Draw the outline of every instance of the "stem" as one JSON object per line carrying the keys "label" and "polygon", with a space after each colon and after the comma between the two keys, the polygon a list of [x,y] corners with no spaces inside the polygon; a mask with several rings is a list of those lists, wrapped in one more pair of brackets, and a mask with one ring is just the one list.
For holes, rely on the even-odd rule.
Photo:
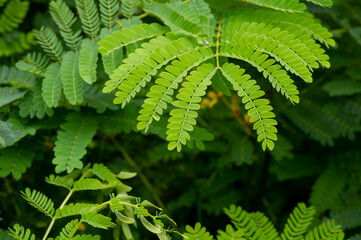
{"label": "stem", "polygon": [[[42,240],[46,240],[54,224],[57,219],[56,217],[53,217],[52,220],[49,225],[46,231],[46,232],[43,237]],[[60,206],[59,209],[62,209],[66,204],[67,203],[74,192],[72,188]],[[84,178],[90,171],[87,171],[80,179]]]}
{"label": "stem", "polygon": [[148,13],[146,12],[138,16],[140,20],[141,19],[144,18],[148,16]]}
{"label": "stem", "polygon": [[46,240],[54,224],[56,220],[55,216],[53,219],[52,217],[52,220],[47,229],[46,233],[45,233],[43,238],[42,239],[42,240]]}
{"label": "stem", "polygon": [[[52,220],[49,225],[46,232],[43,237],[42,240],[46,240],[54,224],[57,219],[56,217],[53,217]],[[60,209],[62,209],[68,201],[73,193],[73,190],[71,190],[66,197],[59,208]]]}
{"label": "stem", "polygon": [[72,195],[73,194],[73,190],[71,190],[68,194],[59,208],[60,209],[62,209],[68,201]]}
{"label": "stem", "polygon": [[220,68],[219,59],[219,48],[221,44],[220,43],[221,32],[222,26],[222,22],[219,22],[217,30],[217,34],[216,38],[217,36],[216,49],[216,57],[217,69],[222,69]]}
{"label": "stem", "polygon": [[114,145],[117,149],[122,154],[124,158],[132,168],[136,171],[139,176],[141,180],[151,193],[154,199],[164,212],[166,212],[166,209],[164,204],[156,192],[152,185],[147,178],[135,161],[133,160],[127,152],[124,147],[121,146],[119,142],[114,138],[116,137],[111,137],[111,139]]}

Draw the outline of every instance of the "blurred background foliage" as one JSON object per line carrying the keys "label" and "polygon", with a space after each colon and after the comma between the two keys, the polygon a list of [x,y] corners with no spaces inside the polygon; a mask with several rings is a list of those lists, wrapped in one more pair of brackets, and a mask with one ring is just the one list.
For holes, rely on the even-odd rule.
{"label": "blurred background foliage", "polygon": [[[272,102],[279,124],[279,138],[273,151],[263,151],[252,134],[244,129],[251,129],[248,118],[235,95],[222,94],[211,88],[202,103],[198,125],[207,129],[199,128],[192,133],[193,139],[182,152],[168,151],[159,128],[165,127],[166,123],[153,127],[150,134],[145,136],[136,130],[136,119],[141,103],[135,101],[124,109],[116,112],[107,109],[102,118],[101,127],[89,145],[84,162],[102,162],[115,172],[125,170],[138,172],[138,176],[126,182],[133,188],[132,194],[149,200],[164,208],[165,212],[175,220],[180,227],[200,221],[211,232],[228,221],[222,209],[236,203],[249,211],[263,211],[279,227],[283,225],[289,213],[298,202],[305,202],[316,207],[319,221],[331,217],[342,226],[352,240],[361,239],[361,124],[361,4],[359,0],[334,0],[333,8],[321,8],[310,4],[307,9],[322,20],[322,24],[332,32],[337,45],[327,51],[331,60],[331,68],[327,70],[316,70],[313,84],[298,83],[301,101],[295,106],[280,100],[281,96],[270,89],[268,95]],[[44,182],[44,177],[55,172],[51,160],[57,131],[69,109],[55,109],[53,117],[40,120],[13,120],[13,124],[29,136],[34,135],[37,128],[36,137],[13,136],[24,139],[16,147],[22,147],[25,156],[33,160],[30,169],[9,175],[0,165],[0,210],[0,228],[5,229],[16,222],[41,232],[47,222],[27,205],[20,196],[20,191],[28,187],[40,189],[59,202],[66,193],[53,189]],[[45,25],[55,28],[54,22],[50,20],[47,0],[32,0],[23,12],[19,12],[19,28],[15,22],[12,28],[3,28],[6,1],[0,1],[0,85],[5,86],[19,86],[25,89],[35,81],[30,75],[27,81],[17,82],[17,78],[5,69],[10,70],[31,49],[38,49],[31,31]],[[208,0],[214,12],[222,13],[241,3],[234,1]],[[0,104],[0,119],[5,120],[15,114],[11,104]],[[101,201],[104,196],[96,193],[79,194],[79,201],[89,199]],[[8,148],[0,151],[12,151],[17,154],[16,148]],[[260,75],[255,70],[249,69],[252,76]],[[25,93],[19,90],[17,97],[22,98]],[[74,6],[73,1],[68,0],[69,6]],[[91,108],[84,112],[93,113]],[[145,17],[144,21],[154,21]],[[20,129],[26,124],[26,129]]]}

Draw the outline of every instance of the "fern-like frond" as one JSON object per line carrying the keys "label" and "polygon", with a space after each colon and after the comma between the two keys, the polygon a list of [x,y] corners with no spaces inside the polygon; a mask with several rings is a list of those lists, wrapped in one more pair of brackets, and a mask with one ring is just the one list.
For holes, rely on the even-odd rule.
{"label": "fern-like frond", "polygon": [[92,226],[96,228],[99,228],[106,229],[115,227],[115,224],[111,221],[112,219],[103,215],[99,214],[98,214],[95,212],[89,212],[83,215],[82,216],[82,220]]}
{"label": "fern-like frond", "polygon": [[97,79],[96,71],[98,56],[98,47],[96,42],[93,42],[89,39],[84,39],[82,42],[81,47],[79,53],[79,74],[84,81],[89,84],[90,84],[94,83]]}
{"label": "fern-like frond", "polygon": [[46,182],[53,185],[63,187],[69,189],[67,190],[71,190],[72,184],[73,186],[74,179],[80,175],[81,171],[82,170],[76,170],[71,173],[64,176],[54,175],[53,174],[48,177],[45,178]]}
{"label": "fern-like frond", "polygon": [[103,183],[97,179],[91,178],[84,178],[86,179],[81,179],[77,181],[74,182],[73,186],[73,190],[75,191],[92,190],[96,190],[112,188],[116,186],[117,185],[111,184],[107,184]]}
{"label": "fern-like frond", "polygon": [[122,30],[113,32],[112,35],[108,35],[103,39],[98,42],[99,48],[99,52],[104,56],[106,56],[117,50],[129,45],[143,40],[150,39],[163,34],[169,29],[156,23],[152,23],[150,24],[144,24],[132,26],[131,28],[123,28]]}
{"label": "fern-like frond", "polygon": [[[24,147],[20,148],[15,148],[7,148],[0,152],[0,177],[5,177],[11,174],[16,180],[20,180],[23,173],[25,173],[26,169],[30,167],[35,156],[35,152],[31,150]],[[2,132],[0,126],[0,138],[3,137],[5,144],[5,146],[9,144],[7,135],[4,136]],[[20,132],[22,136],[24,134]]]}
{"label": "fern-like frond", "polygon": [[118,0],[100,0],[99,2],[100,10],[100,14],[101,20],[105,27],[106,27],[111,31],[115,25],[116,21],[118,17],[119,7],[120,5]]}
{"label": "fern-like frond", "polygon": [[227,24],[225,28],[227,38],[234,44],[241,42],[251,46],[260,51],[271,56],[289,71],[294,74],[300,77],[307,82],[312,82],[312,74],[311,72],[313,68],[318,68],[317,56],[309,53],[312,52],[304,42],[285,31],[281,31],[281,29],[269,25],[246,22],[236,22],[231,24]]}
{"label": "fern-like frond", "polygon": [[105,71],[108,75],[109,76],[114,73],[112,72],[121,65],[123,58],[123,50],[124,49],[120,48],[116,50],[107,55],[102,55],[102,59],[103,65]]}
{"label": "fern-like frond", "polygon": [[4,33],[12,31],[14,29],[18,28],[18,27],[23,21],[25,17],[29,7],[29,2],[27,1],[15,0],[10,0],[6,5],[1,15],[0,16],[0,33]]}
{"label": "fern-like frond", "polygon": [[55,143],[55,149],[54,147],[55,157],[52,163],[56,165],[56,172],[58,173],[66,170],[69,173],[78,167],[78,169],[82,168],[83,164],[80,160],[86,153],[86,147],[90,142],[95,134],[97,129],[98,123],[94,118],[83,116],[79,114],[69,114],[66,118],[67,122],[61,125],[62,131],[58,131],[57,141]]}
{"label": "fern-like frond", "polygon": [[312,2],[314,4],[324,7],[332,7],[333,3],[333,0],[307,0],[305,1]]}
{"label": "fern-like frond", "polygon": [[278,237],[278,233],[271,221],[262,213],[261,212],[257,212],[255,213],[251,213],[251,218],[253,218],[258,227],[263,233],[265,237],[265,239],[269,240],[273,240],[277,238]]}
{"label": "fern-like frond", "polygon": [[10,67],[5,65],[0,66],[0,85],[4,84],[8,84],[19,88],[33,88],[33,87],[35,83],[35,79],[34,75],[31,74],[24,71],[19,70],[14,67]]}
{"label": "fern-like frond", "polygon": [[[102,61],[105,72],[110,76],[116,68],[118,68],[121,64],[123,60],[123,47],[120,47],[115,50],[110,52],[108,55],[103,55],[102,53]],[[101,31],[101,37],[104,38],[106,38],[102,36],[111,36],[111,32],[109,29],[103,28]],[[105,48],[113,48],[112,45],[110,45]],[[99,47],[99,51],[100,49],[102,47]]]}
{"label": "fern-like frond", "polygon": [[[200,39],[206,39],[209,43],[213,42],[210,36],[214,34],[215,21],[209,14],[208,6],[205,7],[205,2],[201,1],[203,4],[197,4],[190,0],[194,4],[189,4],[185,2],[181,1],[174,1],[171,3],[164,4],[154,3],[152,6],[150,12],[160,18],[165,24],[171,28],[172,32],[179,34],[184,34],[188,35],[193,36]],[[205,21],[203,20],[208,19]]]}
{"label": "fern-like frond", "polygon": [[142,0],[143,6],[143,10],[146,12],[150,12],[152,6],[155,1],[153,0]]}
{"label": "fern-like frond", "polygon": [[104,181],[108,182],[112,182],[117,180],[117,179],[116,175],[107,167],[103,165],[105,164],[96,164],[98,163],[94,164],[91,170],[97,177]]}
{"label": "fern-like frond", "polygon": [[90,211],[97,206],[99,205],[95,204],[79,203],[74,204],[73,203],[63,206],[63,208],[56,209],[55,216],[57,218],[62,218],[77,215],[81,215],[86,213]]}
{"label": "fern-like frond", "polygon": [[132,15],[136,12],[138,5],[138,1],[136,0],[123,0],[121,4],[121,12],[123,15],[125,17],[129,19],[130,19]]}
{"label": "fern-like frond", "polygon": [[231,205],[229,209],[224,209],[225,212],[231,220],[236,229],[240,229],[244,231],[243,236],[244,234],[244,238],[253,240],[257,240],[266,239],[264,235],[264,232],[260,229],[255,221],[249,213],[244,210],[240,207],[236,207],[235,205]]}
{"label": "fern-like frond", "polygon": [[34,118],[35,116],[40,119],[43,119],[46,115],[50,117],[53,116],[54,112],[51,108],[50,109],[44,101],[44,100],[42,96],[42,84],[41,82],[37,82],[35,88],[32,92],[27,93],[27,94],[22,102],[20,103],[19,108],[20,109],[19,114],[22,118],[29,116],[30,118]]}
{"label": "fern-like frond", "polygon": [[165,109],[167,109],[167,103],[170,104],[173,102],[172,96],[174,92],[187,74],[192,69],[213,56],[213,51],[209,49],[200,48],[199,50],[194,50],[184,55],[180,56],[178,60],[173,60],[170,65],[167,66],[164,71],[159,74],[159,78],[155,81],[155,85],[152,86],[147,94],[147,98],[142,106],[142,109],[137,119],[139,122],[136,129],[140,130],[145,129],[145,131],[148,131],[149,127],[153,120],[159,121],[160,117]]}
{"label": "fern-like frond", "polygon": [[313,139],[317,140],[323,145],[334,145],[334,139],[341,137],[346,137],[353,139],[359,126],[357,118],[354,117],[348,114],[340,114],[342,111],[342,106],[336,102],[327,103],[322,106],[314,101],[312,101],[312,95],[309,95],[308,98],[301,102],[298,106],[287,109],[287,117],[301,130],[307,134]]}
{"label": "fern-like frond", "polygon": [[[190,8],[195,12],[199,20],[202,27],[202,33],[204,33],[208,35],[208,36],[212,36],[215,32],[216,22],[214,15],[213,15],[209,6],[207,2],[203,0],[193,0],[189,1]],[[208,40],[210,40],[209,37]]]}
{"label": "fern-like frond", "polygon": [[227,19],[230,21],[238,21],[269,24],[293,34],[297,38],[303,35],[308,35],[319,41],[327,46],[335,46],[335,42],[332,38],[332,34],[315,19],[313,15],[309,13],[286,13],[269,9],[258,9],[246,8],[248,9],[237,11],[237,15],[233,15]]}
{"label": "fern-like frond", "polygon": [[20,91],[16,89],[9,87],[0,87],[0,92],[1,96],[0,103],[0,107],[4,106],[10,103],[21,98],[25,95],[26,92],[22,91]]}
{"label": "fern-like frond", "polygon": [[262,73],[264,77],[269,79],[270,82],[275,89],[280,92],[288,99],[295,103],[299,103],[298,91],[296,86],[293,81],[290,77],[285,70],[281,69],[281,65],[275,64],[275,60],[269,58],[269,56],[254,48],[239,44],[235,45],[231,44],[226,44],[221,46],[220,53],[221,55],[232,58],[236,58],[246,62],[257,68],[258,71]]}
{"label": "fern-like frond", "polygon": [[343,240],[344,238],[344,234],[340,225],[336,225],[334,221],[326,220],[328,221],[324,222],[320,225],[307,233],[305,237],[305,240],[329,240],[327,239]]}
{"label": "fern-like frond", "polygon": [[31,53],[29,53],[21,60],[16,63],[16,67],[20,70],[24,71],[43,77],[50,62],[49,58],[41,53],[35,52]]}
{"label": "fern-like frond", "polygon": [[77,231],[79,227],[79,222],[78,218],[67,223],[61,231],[59,235],[56,239],[57,240],[70,240],[70,234]]}
{"label": "fern-like frond", "polygon": [[100,28],[100,24],[99,13],[96,5],[94,1],[95,0],[76,0],[76,5],[82,24],[83,31],[90,37],[92,41],[96,40],[96,38],[98,35]]}
{"label": "fern-like frond", "polygon": [[77,51],[79,45],[81,41],[81,32],[80,30],[74,31],[72,27],[76,21],[77,20],[74,14],[63,0],[52,0],[49,5],[49,10],[52,17],[58,26],[60,30],[60,34],[61,34],[67,46],[74,51]]}
{"label": "fern-like frond", "polygon": [[190,73],[186,78],[187,81],[183,82],[182,87],[176,97],[178,99],[172,102],[173,105],[178,108],[171,111],[169,115],[173,116],[169,118],[167,127],[168,129],[166,133],[167,135],[167,141],[169,141],[168,149],[172,150],[176,148],[180,152],[182,145],[186,144],[187,140],[190,141],[190,136],[188,132],[193,131],[193,126],[196,125],[197,112],[194,110],[199,110],[200,106],[201,98],[206,95],[206,91],[207,87],[211,84],[211,79],[217,70],[214,65],[210,64],[202,64],[195,70]]}
{"label": "fern-like frond", "polygon": [[331,210],[330,215],[330,216],[337,224],[341,225],[344,230],[351,229],[356,229],[361,226],[361,221],[359,215],[360,217],[361,212],[360,201],[354,201],[356,202],[352,204],[345,202],[347,203],[343,205],[345,206],[338,206]]}
{"label": "fern-like frond", "polygon": [[205,227],[202,227],[200,223],[196,223],[195,227],[193,229],[191,226],[187,225],[185,229],[187,232],[183,234],[189,239],[192,240],[212,240],[214,239],[206,229]]}
{"label": "fern-like frond", "polygon": [[30,49],[31,48],[36,44],[36,42],[34,38],[33,32],[26,32],[28,33],[15,31],[10,33],[6,33],[4,36],[0,36],[0,57],[5,56],[7,57],[18,54]]}
{"label": "fern-like frond", "polygon": [[56,60],[60,63],[62,62],[62,57],[64,53],[64,50],[62,44],[56,35],[50,28],[46,27],[41,27],[40,30],[33,30],[35,38],[36,38],[38,42],[45,52],[51,59]]}
{"label": "fern-like frond", "polygon": [[299,203],[294,209],[287,221],[282,234],[281,235],[278,239],[287,240],[293,239],[297,239],[306,233],[306,231],[308,227],[311,223],[316,212],[314,207],[308,207],[303,203]]}
{"label": "fern-like frond", "polygon": [[49,198],[43,194],[35,190],[31,191],[28,187],[27,189],[26,187],[25,192],[22,192],[22,197],[32,206],[41,212],[48,216],[52,218],[54,214],[54,202]]}
{"label": "fern-like frond", "polygon": [[217,240],[244,240],[244,233],[243,229],[241,229],[235,230],[232,226],[228,224],[226,227],[226,231],[218,230],[218,233]]}
{"label": "fern-like frond", "polygon": [[262,146],[264,150],[268,148],[272,150],[274,147],[273,141],[277,141],[277,135],[276,137],[277,130],[274,126],[278,123],[272,118],[276,117],[272,111],[273,109],[267,99],[261,98],[264,94],[254,80],[250,80],[250,75],[244,74],[245,70],[233,64],[226,63],[221,69],[224,76],[232,83],[233,87],[238,93],[239,96],[242,97],[242,103],[244,104],[250,118],[250,122],[254,123],[253,128],[257,131],[258,137],[258,141],[261,142],[262,140]]}
{"label": "fern-like frond", "polygon": [[295,13],[293,12],[302,12],[306,10],[307,8],[305,4],[301,3],[299,3],[299,0],[275,0],[271,1],[265,0],[242,0],[242,1],[254,4],[260,6],[277,10],[282,11]]}
{"label": "fern-like frond", "polygon": [[22,226],[18,225],[20,224],[15,224],[13,227],[13,229],[9,229],[10,231],[10,235],[15,238],[13,239],[20,240],[35,240],[36,238],[36,236],[35,235],[31,233],[30,229],[26,229]]}
{"label": "fern-like frond", "polygon": [[[24,135],[21,131],[12,129],[13,124],[9,122],[1,121],[0,119],[0,148],[10,146],[14,144],[16,142]],[[6,160],[5,160],[6,162],[8,161]]]}
{"label": "fern-like frond", "polygon": [[336,202],[339,198],[341,193],[344,189],[347,183],[348,175],[346,171],[341,170],[338,168],[333,166],[329,166],[322,174],[320,174],[312,188],[309,202],[316,208],[320,214],[334,206]]}
{"label": "fern-like frond", "polygon": [[48,107],[53,108],[51,107],[56,107],[58,106],[58,102],[60,98],[61,92],[61,84],[60,65],[57,63],[52,63],[46,70],[42,85],[42,96],[44,100]]}
{"label": "fern-like frond", "polygon": [[98,235],[93,235],[95,236],[88,234],[89,235],[84,234],[82,235],[77,235],[71,238],[71,240],[100,240],[100,236]]}
{"label": "fern-like frond", "polygon": [[330,96],[348,96],[361,93],[361,84],[359,80],[349,79],[346,81],[343,79],[336,79],[326,83],[323,87],[323,91],[324,90],[329,93]]}
{"label": "fern-like frond", "polygon": [[113,102],[117,104],[122,104],[123,108],[141,89],[151,80],[151,77],[155,75],[159,69],[186,52],[187,50],[192,48],[192,43],[182,38],[172,41],[164,37],[159,37],[154,39],[153,39],[148,43],[143,43],[142,51],[137,51],[129,55],[127,59],[123,60],[123,63],[118,69],[114,70],[114,74],[110,76],[111,80],[106,83],[106,87],[102,90],[105,92],[118,88],[120,91],[116,93],[116,97]]}
{"label": "fern-like frond", "polygon": [[64,93],[67,99],[71,104],[75,105],[78,103],[82,103],[83,101],[83,83],[80,75],[79,74],[79,59],[78,54],[72,51],[70,51],[63,55],[63,63],[61,66],[61,79],[64,90]]}

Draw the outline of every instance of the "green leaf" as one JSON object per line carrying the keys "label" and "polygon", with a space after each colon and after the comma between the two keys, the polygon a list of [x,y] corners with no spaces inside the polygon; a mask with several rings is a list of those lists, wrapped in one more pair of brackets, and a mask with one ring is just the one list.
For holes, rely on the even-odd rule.
{"label": "green leaf", "polygon": [[49,11],[52,17],[58,26],[60,30],[60,34],[61,34],[66,44],[71,50],[76,51],[77,51],[79,45],[82,38],[81,35],[81,30],[76,30],[78,31],[74,32],[73,27],[77,19],[74,14],[63,0],[52,0],[49,5]]}
{"label": "green leaf", "polygon": [[62,57],[64,53],[64,50],[62,44],[56,35],[50,28],[42,26],[40,30],[34,30],[34,34],[38,42],[45,52],[51,59],[56,60],[60,63],[62,62]]}
{"label": "green leaf", "polygon": [[116,21],[118,17],[119,12],[119,8],[120,4],[118,0],[101,0],[99,1],[100,9],[100,14],[101,20],[103,23],[105,27],[109,28],[109,30],[113,30],[112,29],[115,25]]}
{"label": "green leaf", "polygon": [[264,7],[271,8],[277,10],[289,12],[302,12],[306,10],[307,8],[305,4],[301,3],[299,3],[299,0],[277,0],[273,1],[257,0],[243,0],[241,1],[247,2]]}
{"label": "green leaf", "polygon": [[121,6],[121,12],[125,17],[129,19],[135,12],[137,7],[138,7],[138,1],[136,0],[123,0]]}
{"label": "green leaf", "polygon": [[82,103],[83,101],[83,83],[80,75],[79,74],[78,57],[76,53],[71,51],[65,53],[63,59],[63,63],[61,66],[61,78],[64,90],[64,93],[67,99],[70,103],[74,105],[78,103]]}
{"label": "green leaf", "polygon": [[17,141],[24,135],[23,132],[16,130],[12,130],[12,126],[13,124],[3,121],[0,120],[0,148],[3,146],[10,146],[14,144]]}
{"label": "green leaf", "polygon": [[79,73],[82,78],[86,83],[91,84],[95,82],[97,80],[96,71],[98,56],[98,48],[97,43],[92,41],[89,39],[84,39],[82,42],[81,47],[79,53]]}
{"label": "green leaf", "polygon": [[98,10],[97,5],[94,1],[95,0],[76,0],[75,2],[80,18],[84,32],[92,39],[90,40],[95,40],[98,35],[100,28],[100,22]]}
{"label": "green leaf", "polygon": [[125,216],[118,211],[116,209],[115,213],[117,217],[122,223],[129,224],[133,224],[135,220],[132,218]]}
{"label": "green leaf", "polygon": [[73,240],[99,240],[101,239],[99,235],[95,235],[95,236],[88,234],[89,235],[84,234],[82,235],[76,235],[70,239]]}
{"label": "green leaf", "polygon": [[49,217],[52,218],[54,214],[54,202],[49,198],[43,194],[35,190],[31,191],[28,187],[27,189],[26,187],[25,192],[22,192],[22,197],[32,206]]}
{"label": "green leaf", "polygon": [[21,60],[16,63],[16,67],[20,70],[24,71],[43,77],[47,67],[48,66],[50,62],[49,58],[41,53],[33,52],[34,53],[29,53]]}
{"label": "green leaf", "polygon": [[62,130],[58,131],[57,141],[55,143],[55,147],[54,149],[55,157],[52,163],[56,165],[55,171],[58,173],[62,172],[66,170],[69,173],[75,169],[79,169],[83,167],[83,163],[79,160],[86,154],[86,148],[92,139],[96,132],[98,124],[97,120],[93,117],[81,115],[82,114],[70,113],[66,118],[67,122],[61,125]]}
{"label": "green leaf", "polygon": [[115,225],[112,221],[111,223],[111,218],[104,216],[95,212],[89,212],[83,215],[82,216],[82,220],[92,226],[96,228],[106,229],[115,227]]}
{"label": "green leaf", "polygon": [[302,235],[305,234],[308,227],[312,222],[314,216],[316,212],[314,207],[308,207],[303,203],[299,203],[294,209],[287,221],[282,234],[281,235],[281,239],[296,239],[301,238]]}
{"label": "green leaf", "polygon": [[34,158],[35,158],[35,152],[31,150],[24,147],[10,147],[12,148],[7,148],[1,151],[0,158],[0,177],[5,177],[11,174],[16,180],[20,180],[23,173],[24,174],[26,170],[26,169],[30,167]]}
{"label": "green leaf", "polygon": [[0,85],[4,84],[13,86],[14,87],[18,89],[21,88],[28,88],[26,89],[32,88],[35,84],[35,79],[34,75],[21,70],[19,70],[14,67],[9,67],[5,65],[1,66],[0,67]]}
{"label": "green leaf", "polygon": [[320,214],[332,208],[339,199],[347,183],[349,177],[347,172],[336,167],[331,165],[324,170],[318,177],[315,183],[312,188],[309,201],[316,209]]}
{"label": "green leaf", "polygon": [[70,203],[72,204],[64,205],[63,208],[56,209],[55,216],[57,219],[61,218],[78,215],[81,215],[91,211],[93,209],[99,206],[97,205],[99,204],[80,203],[75,203],[77,204]]}
{"label": "green leaf", "polygon": [[151,232],[155,234],[160,234],[162,230],[160,226],[158,227],[155,226],[148,221],[144,216],[140,216],[141,224],[142,222],[143,226]]}
{"label": "green leaf", "polygon": [[357,80],[348,79],[346,80],[342,79],[344,80],[333,80],[325,84],[323,87],[324,90],[329,93],[330,96],[348,96],[361,93],[361,81]]}
{"label": "green leaf", "polygon": [[24,227],[19,225],[20,224],[15,224],[13,227],[13,229],[10,229],[10,235],[14,237],[15,239],[20,240],[35,240],[36,238],[37,237],[33,234],[31,232],[29,229],[25,229]]}
{"label": "green leaf", "polygon": [[38,119],[43,119],[46,115],[50,117],[52,117],[54,113],[52,109],[48,107],[44,100],[42,96],[42,86],[41,82],[37,82],[35,89],[31,92],[27,93],[24,99],[19,106],[20,110],[19,115],[23,118],[30,116],[32,119],[35,115]]}
{"label": "green leaf", "polygon": [[58,102],[60,98],[61,92],[61,82],[60,65],[57,63],[53,63],[48,67],[46,72],[45,73],[45,78],[43,79],[42,88],[42,96],[44,100],[48,107],[56,107],[58,106]]}
{"label": "green leaf", "polygon": [[200,223],[196,223],[194,228],[190,227],[192,226],[187,225],[185,229],[187,232],[183,234],[189,239],[192,240],[212,240],[214,239],[206,229],[205,227],[202,227]]}
{"label": "green leaf", "polygon": [[323,7],[332,7],[333,3],[333,1],[331,0],[307,0],[305,1],[311,2],[317,5],[319,5]]}
{"label": "green leaf", "polygon": [[20,90],[8,87],[1,87],[0,90],[0,107],[1,107],[14,101],[21,98],[25,95],[26,91],[20,91]]}
{"label": "green leaf", "polygon": [[117,175],[118,178],[121,179],[129,179],[134,177],[138,174],[136,172],[132,172],[120,171]]}

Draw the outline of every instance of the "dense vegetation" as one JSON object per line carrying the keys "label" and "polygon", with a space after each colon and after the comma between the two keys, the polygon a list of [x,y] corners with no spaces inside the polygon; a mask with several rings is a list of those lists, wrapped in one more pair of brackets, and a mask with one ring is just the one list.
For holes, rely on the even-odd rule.
{"label": "dense vegetation", "polygon": [[255,239],[259,240],[320,239],[361,239],[361,124],[361,5],[358,0],[232,0],[227,1],[215,0],[51,0],[0,0],[0,240],[57,239],[97,240],[102,239]]}

